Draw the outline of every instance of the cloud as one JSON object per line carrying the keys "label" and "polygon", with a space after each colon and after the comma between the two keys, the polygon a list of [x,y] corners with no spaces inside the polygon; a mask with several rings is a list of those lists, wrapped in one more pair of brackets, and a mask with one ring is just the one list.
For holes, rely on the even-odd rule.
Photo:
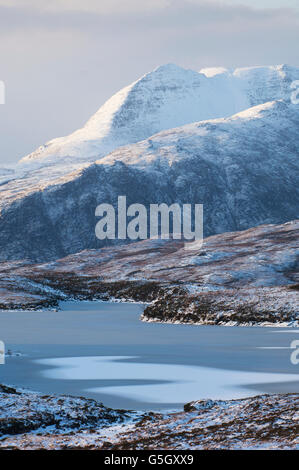
{"label": "cloud", "polygon": [[269,9],[278,8],[297,8],[299,7],[298,2],[298,0],[228,0],[225,2],[229,5],[245,5],[249,6],[253,8],[271,8]]}
{"label": "cloud", "polygon": [[190,27],[198,31],[200,26],[208,31],[209,27],[213,33],[217,24],[221,28],[225,25],[229,27],[232,34],[240,32],[237,22],[246,28],[255,27],[263,22],[266,28],[281,20],[282,28],[287,21],[291,25],[298,21],[299,13],[286,9],[257,10],[240,3],[248,0],[235,0],[236,5],[231,5],[232,0],[221,1],[214,0],[129,0],[125,2],[121,0],[54,0],[50,1],[36,0],[0,0],[0,34],[16,31],[31,30],[50,30],[54,32],[62,30],[75,30],[80,33],[91,35],[95,31],[109,34],[109,32],[115,34],[124,31],[130,35],[145,29],[156,31],[184,30],[186,34],[190,35]]}
{"label": "cloud", "polygon": [[114,14],[146,12],[151,12],[173,7],[175,5],[184,7],[190,4],[194,6],[214,5],[223,6],[246,6],[252,8],[298,8],[298,0],[125,0],[39,0],[0,0],[0,6],[23,8],[29,8],[47,12],[73,12],[77,11],[84,12],[90,12],[105,15]]}
{"label": "cloud", "polygon": [[38,10],[51,12],[56,11],[62,12],[71,11],[81,11],[105,14],[128,12],[150,11],[165,8],[171,3],[171,0],[125,0],[53,0],[47,1],[39,0],[0,0],[0,6],[26,8],[26,7],[33,8]]}

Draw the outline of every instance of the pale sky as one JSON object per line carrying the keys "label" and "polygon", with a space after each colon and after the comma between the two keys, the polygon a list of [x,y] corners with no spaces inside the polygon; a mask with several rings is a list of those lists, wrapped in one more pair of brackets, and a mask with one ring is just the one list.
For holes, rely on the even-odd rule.
{"label": "pale sky", "polygon": [[233,5],[245,5],[250,7],[254,7],[262,9],[263,8],[299,8],[299,0],[223,0],[223,3],[225,3]]}
{"label": "pale sky", "polygon": [[299,65],[299,0],[83,0],[0,0],[0,79],[6,84],[6,105],[0,105],[0,163],[13,163],[51,138],[67,134],[81,126],[113,93],[161,64],[170,62],[197,70],[203,67],[214,66],[234,67],[288,63],[292,65]]}

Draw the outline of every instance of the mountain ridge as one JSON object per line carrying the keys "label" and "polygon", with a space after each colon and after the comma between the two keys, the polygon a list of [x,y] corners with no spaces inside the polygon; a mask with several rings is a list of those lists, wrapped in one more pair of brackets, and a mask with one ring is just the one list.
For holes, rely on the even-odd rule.
{"label": "mountain ridge", "polygon": [[[115,205],[119,195],[127,195],[127,204],[140,203],[147,207],[153,203],[204,204],[204,236],[230,231],[243,230],[260,224],[281,223],[298,218],[299,196],[299,106],[291,103],[291,82],[299,73],[299,67],[280,66],[237,69],[232,71],[205,71],[207,75],[168,64],[145,75],[115,95],[89,120],[85,126],[68,137],[56,139],[28,158],[20,162],[15,171],[2,171],[0,182],[0,241],[2,249],[0,259],[28,259],[36,261],[52,260],[89,248],[99,248],[108,242],[96,240],[94,229],[96,224],[95,207],[103,202]],[[167,128],[182,120],[185,125]],[[195,114],[205,119],[194,122]],[[180,112],[183,106],[187,114]],[[238,113],[231,113],[237,107]],[[152,134],[157,127],[159,132]]]}
{"label": "mountain ridge", "polygon": [[104,103],[82,128],[65,137],[53,139],[32,153],[21,159],[20,164],[36,163],[43,164],[54,163],[59,165],[65,156],[70,164],[70,159],[83,162],[96,160],[119,147],[143,140],[158,132],[193,122],[230,116],[248,108],[270,101],[280,99],[289,100],[291,92],[290,84],[295,78],[299,78],[299,67],[284,66],[256,67],[236,69],[209,77],[204,73],[188,70],[173,64],[166,64],[155,69],[121,90]]}
{"label": "mountain ridge", "polygon": [[299,120],[299,107],[279,100],[260,105],[230,117],[190,124],[174,129],[163,131],[143,141],[116,150],[98,161],[84,165],[66,175],[56,174],[55,166],[51,176],[50,167],[29,172],[27,176],[0,185],[0,241],[2,249],[0,259],[17,259],[28,258],[35,261],[55,259],[88,248],[98,248],[108,243],[96,239],[94,231],[96,223],[95,210],[98,204],[109,203],[115,206],[119,195],[126,195],[128,205],[134,203],[144,204],[147,208],[153,203],[204,204],[204,228],[205,236],[229,231],[242,230],[264,223],[282,223],[298,218],[299,196],[299,142],[298,138]]}

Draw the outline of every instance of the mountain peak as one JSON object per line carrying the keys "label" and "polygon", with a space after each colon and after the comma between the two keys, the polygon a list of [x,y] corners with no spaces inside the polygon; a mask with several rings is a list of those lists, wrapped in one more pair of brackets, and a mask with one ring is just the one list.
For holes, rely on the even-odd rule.
{"label": "mountain peak", "polygon": [[163,64],[157,67],[151,72],[150,73],[160,72],[164,73],[173,72],[177,72],[186,71],[186,69],[176,64],[172,63],[166,63],[168,64]]}
{"label": "mountain peak", "polygon": [[183,68],[175,64],[169,63],[158,67],[140,78],[111,97],[88,121],[83,127],[68,136],[52,140],[31,154],[21,160],[21,164],[34,162],[38,165],[66,165],[67,169],[79,163],[96,161],[117,148],[143,140],[158,132],[194,122],[227,117],[257,105],[270,101],[290,98],[290,80],[299,79],[299,68],[285,65],[262,67],[251,67],[228,70],[221,67],[203,69],[199,72]]}
{"label": "mountain peak", "polygon": [[223,67],[209,67],[205,68],[200,69],[200,71],[198,72],[204,75],[208,78],[214,77],[214,76],[226,73],[230,72],[229,71],[227,68]]}

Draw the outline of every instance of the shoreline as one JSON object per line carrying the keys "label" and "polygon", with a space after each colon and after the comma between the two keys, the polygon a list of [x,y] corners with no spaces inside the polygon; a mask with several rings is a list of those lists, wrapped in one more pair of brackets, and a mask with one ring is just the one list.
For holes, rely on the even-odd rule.
{"label": "shoreline", "polygon": [[138,302],[147,303],[142,320],[188,324],[233,325],[287,325],[298,324],[299,312],[298,244],[299,230],[299,220],[294,220],[283,224],[258,226],[242,231],[217,234],[204,239],[203,249],[197,250],[185,250],[182,242],[174,240],[147,240],[95,249],[90,249],[55,260],[45,262],[20,260],[0,262],[0,309],[5,311],[59,309],[59,302],[66,300],[128,302]]}
{"label": "shoreline", "polygon": [[[253,319],[250,310],[252,306],[240,299],[235,311],[231,308],[241,291],[235,292],[231,307],[228,301],[228,317],[225,321],[226,311],[214,308],[219,298],[222,303],[225,294],[233,295],[233,291],[207,291],[201,294],[204,301],[202,313],[199,294],[189,294],[182,285],[168,285],[155,283],[142,283],[128,280],[125,284],[130,286],[130,290],[136,289],[137,295],[128,296],[120,289],[119,296],[110,296],[108,291],[94,296],[90,294],[69,296],[65,295],[51,300],[45,298],[34,306],[13,308],[9,306],[5,308],[1,305],[0,313],[35,312],[39,313],[61,311],[60,302],[87,302],[104,303],[108,302],[117,303],[142,304],[145,308],[140,318],[142,322],[200,326],[209,325],[231,327],[278,327],[299,328],[298,315],[296,309],[293,313],[282,315],[290,319],[279,320],[280,313],[278,308],[270,313],[274,321],[269,321],[269,311],[265,314],[258,312],[254,313],[255,319]],[[285,295],[298,295],[297,290],[292,286],[284,286],[278,290],[285,289]],[[139,289],[145,286],[150,288],[146,295],[140,295]],[[267,303],[270,288],[260,288],[260,291],[267,290],[266,297],[262,302]],[[238,310],[242,310],[242,316],[238,316],[238,319],[230,319]],[[109,287],[115,291],[119,283],[111,282]],[[241,317],[246,316],[246,308],[250,313],[250,320],[246,321]],[[152,284],[155,286],[154,291],[158,291],[158,297],[154,298],[155,292],[150,292]],[[195,302],[199,302],[198,313],[194,313],[194,306]],[[206,297],[211,307],[211,311],[207,310]],[[216,302],[213,306],[209,296]],[[42,308],[46,303],[48,307]],[[190,304],[193,311],[190,311]],[[274,293],[276,288],[272,288]],[[171,310],[171,315],[167,314]]]}
{"label": "shoreline", "polygon": [[[268,390],[264,387],[252,397],[227,399],[212,399],[206,398],[187,403],[176,410],[165,409],[141,411],[125,407],[121,410],[116,408],[120,403],[118,399],[114,404],[108,402],[110,408],[104,405],[96,398],[83,397],[52,390],[47,386],[44,391],[36,392],[30,389],[29,382],[24,389],[21,384],[17,386],[0,386],[0,414],[1,418],[0,433],[0,449],[88,449],[103,450],[154,449],[244,449],[248,448],[285,449],[296,449],[299,444],[298,433],[295,426],[297,409],[299,409],[299,394],[290,392],[286,389]],[[106,300],[95,299],[92,303],[106,304]],[[102,398],[105,404],[105,394]]]}

